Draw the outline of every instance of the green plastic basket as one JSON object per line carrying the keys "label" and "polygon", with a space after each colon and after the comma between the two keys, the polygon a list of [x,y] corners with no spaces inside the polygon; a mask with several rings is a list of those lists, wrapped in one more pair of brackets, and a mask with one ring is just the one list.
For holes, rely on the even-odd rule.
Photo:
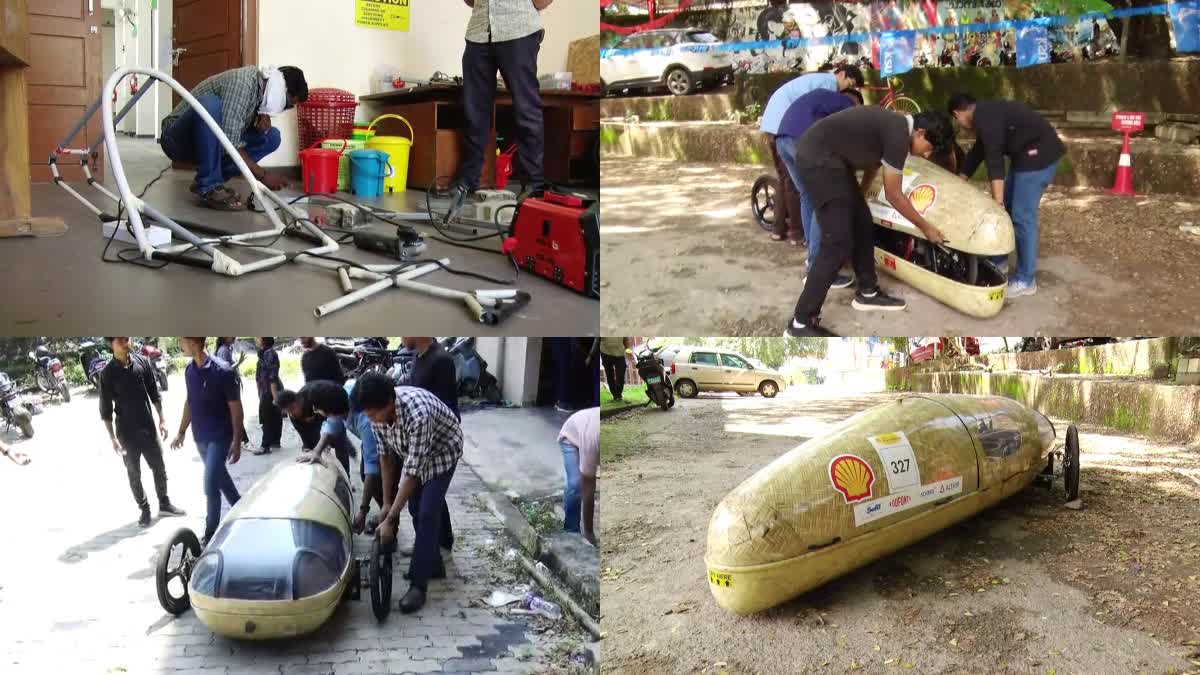
{"label": "green plastic basket", "polygon": [[350,177],[349,152],[357,149],[364,149],[366,146],[366,142],[362,140],[348,139],[327,139],[321,143],[321,147],[340,151],[345,143],[345,151],[341,156],[339,161],[338,184],[337,186],[339,191],[349,191],[350,185]]}

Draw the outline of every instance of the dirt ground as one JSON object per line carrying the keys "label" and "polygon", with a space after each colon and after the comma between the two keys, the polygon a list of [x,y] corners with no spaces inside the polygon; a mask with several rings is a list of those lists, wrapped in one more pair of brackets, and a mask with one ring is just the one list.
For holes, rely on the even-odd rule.
{"label": "dirt ground", "polygon": [[[1165,446],[1095,428],[1081,428],[1083,511],[1064,509],[1061,479],[1050,490],[1033,486],[985,512],[785,604],[754,616],[740,617],[721,611],[708,590],[703,560],[709,518],[721,497],[770,461],[810,437],[819,436],[854,412],[891,399],[894,394],[840,394],[821,387],[795,387],[774,400],[710,394],[681,402],[670,412],[645,409],[602,422],[603,504],[602,570],[604,669],[626,673],[704,672],[715,673],[839,672],[1200,673],[1200,482],[1200,448]],[[1067,422],[1054,419],[1061,440]]]}
{"label": "dirt ground", "polygon": [[[601,324],[612,333],[623,326],[644,333],[746,335],[777,335],[783,331],[802,288],[806,250],[770,241],[750,216],[750,188],[763,167],[737,164],[681,164],[663,159],[606,157],[602,160],[604,223],[602,227],[603,293]],[[935,325],[942,335],[1022,335],[1071,333],[1114,334],[1182,334],[1200,327],[1200,305],[1182,291],[1200,271],[1200,237],[1181,232],[1180,225],[1200,223],[1200,199],[1179,197],[1117,198],[1095,190],[1053,188],[1043,200],[1037,295],[1012,299],[996,318],[982,320],[969,317],[882,273],[879,282],[890,293],[908,300],[907,311],[869,314],[851,309],[852,290],[831,291],[823,311],[824,326],[845,335],[925,335]]]}

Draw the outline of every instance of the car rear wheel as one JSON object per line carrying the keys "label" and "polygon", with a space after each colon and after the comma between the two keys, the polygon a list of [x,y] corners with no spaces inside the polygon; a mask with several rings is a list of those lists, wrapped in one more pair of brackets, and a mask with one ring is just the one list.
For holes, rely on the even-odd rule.
{"label": "car rear wheel", "polygon": [[667,71],[664,78],[667,88],[673,95],[680,96],[689,94],[693,92],[695,88],[695,82],[693,76],[686,68],[680,67],[676,67]]}
{"label": "car rear wheel", "polygon": [[676,382],[676,392],[684,398],[695,398],[698,393],[698,389],[696,385],[693,381],[686,379]]}
{"label": "car rear wheel", "polygon": [[761,383],[758,390],[761,395],[766,398],[773,398],[778,392],[778,386],[775,382],[767,380]]}
{"label": "car rear wheel", "polygon": [[[156,588],[160,605],[172,615],[180,615],[190,607],[190,600],[188,594],[188,586],[192,564],[201,552],[201,545],[195,533],[190,528],[180,528],[171,537],[162,551],[156,564]],[[178,551],[178,558],[173,554]]]}

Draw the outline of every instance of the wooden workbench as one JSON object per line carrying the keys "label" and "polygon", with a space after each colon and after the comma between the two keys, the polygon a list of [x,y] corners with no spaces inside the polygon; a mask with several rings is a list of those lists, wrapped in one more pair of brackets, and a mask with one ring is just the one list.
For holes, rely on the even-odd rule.
{"label": "wooden workbench", "polygon": [[29,141],[25,70],[28,66],[28,33],[26,0],[0,0],[0,223],[17,219],[27,218],[31,215]]}
{"label": "wooden workbench", "polygon": [[[363,101],[378,104],[382,113],[398,114],[411,122],[416,136],[410,154],[408,185],[426,190],[439,181],[444,185],[456,175],[462,154],[462,137],[466,124],[461,84],[431,84],[358,97]],[[598,95],[568,90],[542,90],[545,131],[544,171],[547,181],[563,184],[590,182],[599,183],[594,156],[599,133]],[[502,86],[498,91],[481,176],[481,185],[490,186],[494,183],[497,132],[507,132],[506,143],[515,142],[511,95]],[[407,130],[398,120],[382,120],[375,128],[382,135],[407,135]]]}

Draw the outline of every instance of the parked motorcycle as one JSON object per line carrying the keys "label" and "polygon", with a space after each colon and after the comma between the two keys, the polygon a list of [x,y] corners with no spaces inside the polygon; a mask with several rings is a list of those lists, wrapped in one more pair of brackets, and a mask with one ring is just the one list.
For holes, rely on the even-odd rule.
{"label": "parked motorcycle", "polygon": [[671,378],[659,353],[666,345],[653,348],[643,344],[630,351],[635,357],[636,361],[635,366],[641,379],[645,382],[647,395],[651,401],[665,411],[674,406],[675,402],[675,396]]}
{"label": "parked motorcycle", "polygon": [[0,372],[0,419],[5,423],[6,427],[18,427],[26,438],[32,438],[34,434],[32,419],[33,413],[29,405],[21,394],[16,384],[7,374]]}
{"label": "parked motorcycle", "polygon": [[61,395],[65,402],[70,402],[71,398],[69,386],[66,379],[64,365],[45,345],[39,345],[28,355],[35,363],[35,383],[39,390],[49,395]]}
{"label": "parked motorcycle", "polygon": [[441,341],[443,346],[452,357],[455,363],[459,395],[474,398],[481,398],[493,403],[499,402],[502,396],[497,379],[487,370],[488,364],[475,350],[475,337],[446,337]]}
{"label": "parked motorcycle", "polygon": [[336,354],[343,371],[348,378],[356,378],[369,372],[385,372],[391,365],[391,355],[388,349],[388,337],[365,337],[347,339],[331,338],[326,340],[325,344],[331,348]]}
{"label": "parked motorcycle", "polygon": [[165,361],[163,351],[157,346],[152,344],[139,342],[134,345],[136,352],[145,358],[150,362],[155,380],[159,390],[164,391],[168,391],[168,378],[164,363]]}
{"label": "parked motorcycle", "polygon": [[87,340],[80,344],[80,363],[87,380],[92,387],[99,389],[99,379],[101,373],[111,357],[108,353],[104,350],[93,340]]}

